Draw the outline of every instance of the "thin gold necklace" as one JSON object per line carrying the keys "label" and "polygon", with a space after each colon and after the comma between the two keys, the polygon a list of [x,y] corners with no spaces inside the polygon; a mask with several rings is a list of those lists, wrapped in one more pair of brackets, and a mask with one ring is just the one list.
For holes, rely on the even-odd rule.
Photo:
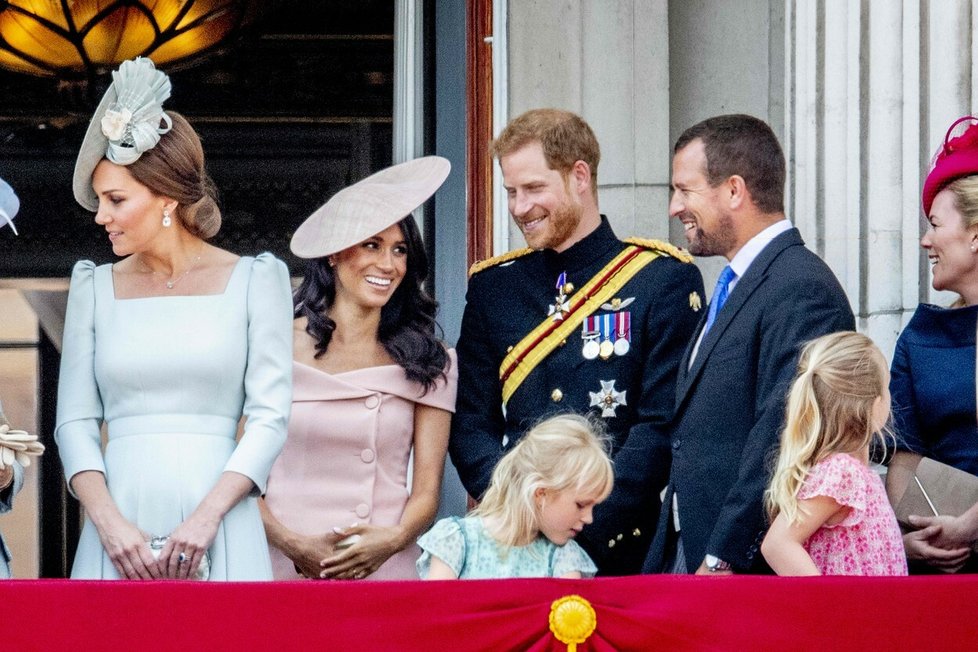
{"label": "thin gold necklace", "polygon": [[[201,259],[202,254],[198,254],[194,259],[190,266],[179,276],[176,278],[165,279],[164,284],[167,290],[171,290],[192,271],[194,270]],[[152,269],[146,264],[147,269],[154,276],[163,276],[162,274]]]}

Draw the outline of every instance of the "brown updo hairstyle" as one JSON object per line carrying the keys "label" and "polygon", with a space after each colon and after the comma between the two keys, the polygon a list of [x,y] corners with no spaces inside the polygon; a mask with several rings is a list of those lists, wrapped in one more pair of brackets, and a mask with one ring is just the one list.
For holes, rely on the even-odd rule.
{"label": "brown updo hairstyle", "polygon": [[205,169],[203,148],[199,137],[187,120],[178,113],[167,110],[167,114],[172,120],[172,129],[162,136],[156,145],[127,167],[134,178],[155,194],[173,199],[178,202],[175,216],[191,234],[206,240],[217,234],[221,225],[221,216],[217,201],[217,189]]}

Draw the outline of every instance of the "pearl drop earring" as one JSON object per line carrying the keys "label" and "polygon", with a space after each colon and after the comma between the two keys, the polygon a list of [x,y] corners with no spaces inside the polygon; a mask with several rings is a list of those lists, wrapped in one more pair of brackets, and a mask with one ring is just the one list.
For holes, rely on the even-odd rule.
{"label": "pearl drop earring", "polygon": [[163,213],[162,226],[165,227],[170,227],[172,223],[172,219],[171,219],[169,210],[164,209]]}

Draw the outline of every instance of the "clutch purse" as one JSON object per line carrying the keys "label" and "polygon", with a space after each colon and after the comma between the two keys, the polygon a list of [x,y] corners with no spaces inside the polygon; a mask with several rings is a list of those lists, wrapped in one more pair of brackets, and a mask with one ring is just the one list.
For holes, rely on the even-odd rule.
{"label": "clutch purse", "polygon": [[894,507],[898,522],[907,530],[917,529],[909,523],[909,515],[928,516],[946,515],[951,516],[959,516],[978,502],[978,477],[948,465],[923,456],[912,471],[905,491]]}
{"label": "clutch purse", "polygon": [[[197,571],[190,579],[205,580],[209,579],[210,563],[209,553],[205,552],[198,566]],[[159,559],[162,550],[170,536],[153,536],[149,542],[149,546],[154,558]]]}

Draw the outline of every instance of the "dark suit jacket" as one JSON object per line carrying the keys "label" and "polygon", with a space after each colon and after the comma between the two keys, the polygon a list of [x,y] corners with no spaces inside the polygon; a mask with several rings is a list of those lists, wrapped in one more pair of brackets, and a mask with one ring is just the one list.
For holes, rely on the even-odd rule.
{"label": "dark suit jacket", "polygon": [[693,364],[689,367],[690,344],[682,361],[677,382],[677,401],[671,437],[672,461],[665,501],[645,568],[647,572],[664,572],[666,547],[673,525],[672,494],[677,493],[681,533],[688,571],[695,571],[709,552],[727,562],[738,572],[763,571],[766,567],[758,550],[767,526],[762,502],[783,423],[786,394],[796,370],[801,344],[826,333],[854,329],[854,318],[842,287],[826,264],[807,248],[795,228],[779,235],[763,249],[736,285],[707,335],[703,338]]}

